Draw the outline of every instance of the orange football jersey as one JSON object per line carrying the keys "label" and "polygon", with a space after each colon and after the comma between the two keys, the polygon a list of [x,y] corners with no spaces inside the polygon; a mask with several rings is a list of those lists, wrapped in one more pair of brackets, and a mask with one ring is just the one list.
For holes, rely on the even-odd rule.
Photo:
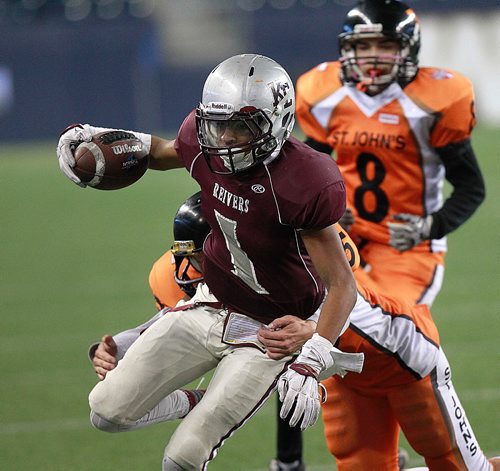
{"label": "orange football jersey", "polygon": [[[469,80],[456,72],[435,68],[421,68],[416,78],[403,89],[395,82],[377,96],[370,97],[355,87],[343,86],[339,78],[340,66],[338,62],[329,62],[320,65],[301,76],[297,83],[297,119],[306,136],[334,148],[337,162],[347,186],[347,206],[352,208],[356,219],[351,232],[355,242],[357,238],[376,241],[385,244],[389,243],[388,223],[396,213],[409,213],[423,216],[437,211],[443,204],[442,192],[445,174],[445,169],[435,149],[467,139],[475,125],[473,88]],[[446,238],[431,241],[433,251],[446,251]],[[417,249],[428,251],[428,241]]]}

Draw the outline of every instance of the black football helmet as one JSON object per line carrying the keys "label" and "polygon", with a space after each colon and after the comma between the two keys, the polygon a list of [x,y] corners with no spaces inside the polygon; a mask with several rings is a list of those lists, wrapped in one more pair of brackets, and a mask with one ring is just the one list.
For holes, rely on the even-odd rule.
{"label": "black football helmet", "polygon": [[[359,4],[348,12],[344,20],[342,33],[338,36],[340,59],[342,69],[341,78],[346,85],[355,85],[359,83],[375,87],[380,87],[396,81],[402,86],[410,82],[415,76],[418,70],[418,56],[421,42],[419,21],[414,11],[403,2],[396,0],[362,0]],[[359,40],[384,37],[397,41],[400,46],[399,54],[389,60],[393,66],[391,72],[374,78],[366,76],[361,70],[356,53],[355,43]],[[388,59],[383,59],[376,57],[364,57],[365,60],[380,64],[382,60],[388,64]]]}
{"label": "black football helmet", "polygon": [[[181,289],[190,296],[194,296],[198,283],[203,280],[203,276],[194,279],[190,279],[187,273],[190,266],[193,266],[193,260],[191,257],[201,252],[203,247],[203,243],[210,231],[210,227],[204,218],[201,212],[201,192],[197,192],[186,200],[180,207],[175,216],[173,225],[174,241],[171,250],[175,260],[175,270],[174,274],[175,280]],[[182,261],[187,258],[187,264],[181,269]],[[194,266],[199,272],[201,267]]]}

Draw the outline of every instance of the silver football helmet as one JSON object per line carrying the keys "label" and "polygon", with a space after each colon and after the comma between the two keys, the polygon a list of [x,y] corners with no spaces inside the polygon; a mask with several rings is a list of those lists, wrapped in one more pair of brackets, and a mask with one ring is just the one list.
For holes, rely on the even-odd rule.
{"label": "silver football helmet", "polygon": [[294,124],[295,98],[293,83],[286,71],[271,58],[255,54],[243,54],[229,58],[217,66],[209,75],[205,83],[201,102],[196,111],[196,122],[199,143],[209,166],[213,172],[223,174],[233,174],[245,171],[266,159],[276,157],[292,130]]}

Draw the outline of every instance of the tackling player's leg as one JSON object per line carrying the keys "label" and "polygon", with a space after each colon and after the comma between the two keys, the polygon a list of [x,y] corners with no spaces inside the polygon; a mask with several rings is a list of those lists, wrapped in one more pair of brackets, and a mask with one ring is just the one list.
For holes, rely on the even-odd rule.
{"label": "tackling player's leg", "polygon": [[[102,418],[114,423],[124,425],[133,425],[150,411],[169,394],[217,366],[218,361],[213,352],[200,347],[205,344],[207,333],[217,328],[222,332],[222,317],[219,310],[201,306],[178,312],[172,312],[167,316],[160,318],[135,341],[115,369],[108,372],[105,379],[97,384],[89,395],[91,410]],[[165,342],[166,336],[172,336],[177,342]],[[165,363],[164,358],[168,358],[169,362]],[[194,350],[192,345],[198,345]]]}
{"label": "tackling player's leg", "polygon": [[327,400],[322,407],[322,416],[327,444],[330,451],[335,457],[339,471],[356,471],[368,469],[374,469],[388,471],[395,471],[399,470],[397,450],[399,427],[386,398],[382,395],[365,395],[345,385],[339,377],[334,376],[322,381],[328,392]]}
{"label": "tackling player's leg", "polygon": [[143,417],[134,423],[128,424],[117,424],[103,418],[91,411],[90,417],[92,425],[99,430],[111,433],[125,432],[134,430],[158,423],[183,418],[200,402],[206,390],[177,390],[172,393],[163,399]]}
{"label": "tackling player's leg", "polygon": [[283,403],[277,397],[277,457],[270,462],[269,467],[269,471],[305,471],[306,468],[303,462],[302,457],[303,447],[302,432],[299,426],[290,427],[287,420],[281,419],[279,415]]}
{"label": "tackling player's leg", "polygon": [[416,452],[423,456],[429,468],[443,471],[461,469],[477,471],[491,471],[491,466],[478,443],[451,381],[451,370],[444,353],[441,349],[438,364],[429,376],[402,387],[396,388],[389,393],[389,400],[404,433],[410,444]]}

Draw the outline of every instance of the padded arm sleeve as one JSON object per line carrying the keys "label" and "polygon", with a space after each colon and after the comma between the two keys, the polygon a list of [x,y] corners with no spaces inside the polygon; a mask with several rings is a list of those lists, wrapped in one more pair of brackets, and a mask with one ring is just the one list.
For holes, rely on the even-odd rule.
{"label": "padded arm sleeve", "polygon": [[436,149],[444,165],[447,179],[453,187],[452,193],[440,210],[433,214],[433,221],[430,234],[430,238],[440,238],[456,229],[466,221],[475,211],[485,198],[485,185],[478,162],[469,139]]}

